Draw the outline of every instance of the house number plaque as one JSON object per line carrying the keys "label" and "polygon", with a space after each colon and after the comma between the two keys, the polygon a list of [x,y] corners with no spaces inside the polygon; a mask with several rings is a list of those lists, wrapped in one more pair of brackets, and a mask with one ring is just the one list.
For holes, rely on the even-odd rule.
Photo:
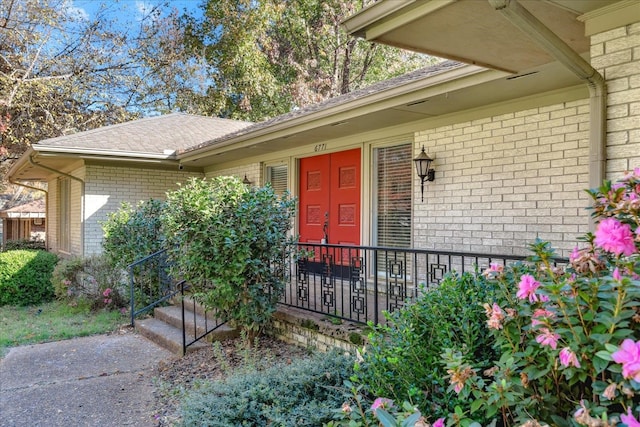
{"label": "house number plaque", "polygon": [[320,144],[315,145],[314,150],[316,152],[325,151],[327,149],[327,145],[324,143]]}

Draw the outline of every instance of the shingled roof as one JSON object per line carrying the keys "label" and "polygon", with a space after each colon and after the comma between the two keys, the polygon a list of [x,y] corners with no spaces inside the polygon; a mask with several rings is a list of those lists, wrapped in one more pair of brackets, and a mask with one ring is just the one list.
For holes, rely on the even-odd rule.
{"label": "shingled roof", "polygon": [[319,103],[315,104],[260,122],[239,129],[235,131],[212,138],[205,142],[178,150],[178,154],[183,154],[217,144],[240,136],[247,135],[274,125],[292,120],[326,110],[336,106],[359,100],[379,93],[437,75],[467,65],[456,61],[447,60],[433,65],[386,80],[373,84],[361,89],[350,92],[346,94],[331,98]]}
{"label": "shingled roof", "polygon": [[45,203],[45,199],[41,198],[36,200],[1,211],[0,212],[0,217],[7,218],[44,218],[46,210]]}
{"label": "shingled roof", "polygon": [[46,147],[50,149],[60,148],[66,151],[75,149],[84,151],[99,150],[139,153],[166,154],[167,150],[172,151],[200,144],[204,142],[239,130],[252,124],[248,122],[226,119],[193,115],[182,113],[173,113],[168,115],[156,116],[99,128],[92,130],[64,136],[43,140],[32,146],[36,150]]}

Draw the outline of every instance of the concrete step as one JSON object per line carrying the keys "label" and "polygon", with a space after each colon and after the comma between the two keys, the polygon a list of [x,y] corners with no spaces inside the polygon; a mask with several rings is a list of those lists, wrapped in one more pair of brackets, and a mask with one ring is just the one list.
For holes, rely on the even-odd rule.
{"label": "concrete step", "polygon": [[[181,356],[183,343],[182,330],[182,309],[180,304],[154,308],[154,317],[136,321],[136,329],[144,336],[158,344]],[[202,315],[189,310],[193,305],[193,300],[185,305],[185,321],[187,337],[187,342],[193,341],[196,337],[200,337],[217,324],[216,320],[210,315],[204,316],[204,310],[200,308]],[[205,347],[211,342],[225,340],[239,336],[239,331],[224,324],[187,348],[187,353]]]}
{"label": "concrete step", "polygon": [[[185,312],[185,322],[187,332],[193,335],[201,336],[209,330],[217,325],[218,321],[209,314],[206,317],[202,314],[195,313],[186,309]],[[182,313],[181,306],[171,305],[172,306],[159,307],[154,310],[154,317],[167,323],[181,330],[182,326]],[[238,336],[236,330],[226,325],[223,325],[207,336],[208,341],[218,340],[222,340]],[[190,307],[187,304],[185,308]]]}
{"label": "concrete step", "polygon": [[[163,321],[155,318],[148,318],[136,321],[135,327],[138,332],[152,341],[179,356],[183,356],[182,330]],[[207,347],[210,344],[202,340],[193,344],[187,348],[187,352],[193,351]]]}

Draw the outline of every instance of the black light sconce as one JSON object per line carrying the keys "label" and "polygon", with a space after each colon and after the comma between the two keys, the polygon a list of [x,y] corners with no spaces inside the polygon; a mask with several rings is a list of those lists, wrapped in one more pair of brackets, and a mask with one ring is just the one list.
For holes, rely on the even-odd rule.
{"label": "black light sconce", "polygon": [[252,183],[253,182],[248,179],[246,173],[244,176],[243,182],[242,180],[243,184],[247,185],[251,185]]}
{"label": "black light sconce", "polygon": [[424,202],[424,181],[434,181],[435,177],[435,170],[430,168],[430,166],[433,160],[426,154],[425,149],[423,144],[420,154],[413,160],[416,167],[416,171],[418,175],[421,180],[421,188],[422,202]]}

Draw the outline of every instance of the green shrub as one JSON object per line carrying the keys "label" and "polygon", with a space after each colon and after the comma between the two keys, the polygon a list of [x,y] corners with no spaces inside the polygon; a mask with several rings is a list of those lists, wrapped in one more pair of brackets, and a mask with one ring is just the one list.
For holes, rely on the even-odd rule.
{"label": "green shrub", "polygon": [[271,187],[249,188],[235,177],[219,177],[212,180],[190,180],[187,185],[167,195],[167,203],[163,217],[163,226],[166,233],[169,255],[174,264],[174,273],[188,280],[197,292],[195,297],[209,307],[217,309],[221,318],[233,322],[247,332],[251,342],[270,318],[284,289],[285,261],[292,242],[287,235],[294,214],[295,202],[286,197],[280,198]]}
{"label": "green shrub", "polygon": [[477,282],[472,274],[466,273],[461,275],[447,275],[438,288],[424,291],[416,301],[387,316],[388,324],[377,326],[369,336],[369,344],[363,356],[364,360],[358,368],[358,381],[369,396],[391,398],[397,402],[408,401],[430,414],[448,414],[457,405],[462,404],[455,396],[447,393],[446,370],[441,361],[442,349],[453,348],[463,351],[469,360],[478,361],[480,366],[489,366],[495,355],[493,338],[485,329],[485,311],[481,304],[492,297],[494,291],[482,281]]}
{"label": "green shrub", "polygon": [[128,289],[127,284],[123,279],[122,271],[112,267],[106,256],[102,255],[93,255],[88,257],[73,257],[60,260],[53,271],[52,280],[55,290],[55,296],[59,299],[64,299],[72,301],[79,299],[87,300],[93,309],[104,308],[120,308],[127,304]]}
{"label": "green shrub", "polygon": [[28,249],[41,250],[45,250],[46,248],[45,242],[42,240],[31,240],[23,239],[21,240],[7,240],[4,245],[3,250],[6,251],[19,250]]}
{"label": "green shrub", "polygon": [[130,204],[123,202],[119,210],[109,215],[108,220],[102,223],[104,235],[103,244],[103,251],[110,263],[115,267],[123,268],[139,259],[162,249],[164,238],[161,228],[160,217],[164,209],[165,203],[159,200],[149,199],[151,200],[140,202],[134,209]]}
{"label": "green shrub", "polygon": [[222,381],[208,382],[188,394],[182,406],[183,424],[187,425],[228,427],[233,426],[320,426],[332,419],[335,407],[340,407],[343,401],[342,385],[352,372],[353,360],[349,357],[333,352],[322,354],[316,354],[308,359],[295,360],[290,364],[277,365],[263,371],[235,374]]}
{"label": "green shrub", "polygon": [[38,250],[16,250],[0,253],[0,305],[16,305],[23,306],[37,304],[53,300],[54,295],[54,288],[51,282],[51,275],[57,260],[57,256],[49,252]]}

